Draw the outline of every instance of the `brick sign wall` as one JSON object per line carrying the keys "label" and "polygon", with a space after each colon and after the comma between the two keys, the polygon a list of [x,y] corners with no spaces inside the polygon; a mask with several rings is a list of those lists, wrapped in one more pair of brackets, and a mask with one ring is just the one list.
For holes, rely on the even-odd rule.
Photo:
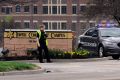
{"label": "brick sign wall", "polygon": [[[4,48],[9,49],[10,51],[9,57],[10,56],[26,56],[26,50],[31,48],[35,49],[37,48],[36,39],[36,30],[24,30],[20,29],[22,30],[6,30],[4,33]],[[70,50],[68,51],[72,50],[72,46],[73,36],[71,31],[46,31],[48,35],[48,40],[49,44],[48,47],[52,49],[55,49],[68,50],[66,51]]]}

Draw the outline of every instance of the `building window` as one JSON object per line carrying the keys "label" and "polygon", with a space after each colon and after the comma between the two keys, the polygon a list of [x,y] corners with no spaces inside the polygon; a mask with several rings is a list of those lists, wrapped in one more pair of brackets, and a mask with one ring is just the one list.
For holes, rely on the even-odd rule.
{"label": "building window", "polygon": [[80,22],[80,24],[81,30],[85,30],[87,27],[86,26],[86,22]]}
{"label": "building window", "polygon": [[77,12],[77,6],[72,6],[72,14],[76,14]]}
{"label": "building window", "polygon": [[24,6],[24,12],[29,12],[29,6]]}
{"label": "building window", "polygon": [[7,14],[13,13],[12,12],[12,7],[8,6],[4,6],[6,7],[2,7],[1,12]]}
{"label": "building window", "polygon": [[5,7],[2,7],[1,12],[4,13],[5,13],[6,10]]}
{"label": "building window", "polygon": [[30,28],[30,22],[24,22],[24,28]]}
{"label": "building window", "polygon": [[67,4],[67,0],[61,0],[61,4]]}
{"label": "building window", "polygon": [[48,6],[43,6],[43,14],[48,14]]}
{"label": "building window", "polygon": [[66,30],[67,28],[67,22],[65,21],[43,21],[44,26],[45,24],[45,29],[48,30]]}
{"label": "building window", "polygon": [[37,6],[34,6],[34,14],[37,14],[38,10],[37,12]]}
{"label": "building window", "polygon": [[12,7],[6,6],[4,7],[2,7],[1,10],[2,13],[8,14],[12,13]]}
{"label": "building window", "polygon": [[38,21],[37,20],[33,20],[33,28],[36,29],[38,28]]}
{"label": "building window", "polygon": [[77,23],[75,22],[73,22],[71,28],[72,31],[76,31]]}
{"label": "building window", "polygon": [[[48,1],[44,1],[43,6],[43,14],[66,14],[67,12],[67,3],[66,5],[67,1],[68,0],[46,0]],[[47,2],[49,3],[44,3]]]}
{"label": "building window", "polygon": [[48,24],[48,29],[51,30],[52,30],[52,22],[48,22],[49,26]]}
{"label": "building window", "polygon": [[20,5],[16,5],[16,12],[20,12],[22,10],[20,8],[22,7]]}
{"label": "building window", "polygon": [[86,10],[86,5],[81,5],[80,7],[80,11],[83,12],[87,11]]}
{"label": "building window", "polygon": [[20,29],[21,27],[21,22],[15,22],[15,29]]}
{"label": "building window", "polygon": [[61,28],[61,24],[59,22],[58,24],[58,30],[62,29]]}
{"label": "building window", "polygon": [[63,23],[62,21],[61,25],[61,29],[64,30],[68,29],[67,28],[67,23]]}
{"label": "building window", "polygon": [[66,6],[62,6],[61,9],[61,14],[66,14],[67,13]]}
{"label": "building window", "polygon": [[48,30],[48,22],[44,22],[43,24],[45,25],[45,29]]}
{"label": "building window", "polygon": [[6,14],[8,14],[12,13],[12,7],[6,7]]}
{"label": "building window", "polygon": [[43,4],[48,4],[48,0],[42,0]]}
{"label": "building window", "polygon": [[57,22],[53,22],[52,24],[52,28],[53,30],[57,30]]}
{"label": "building window", "polygon": [[52,6],[52,14],[57,14],[57,6]]}
{"label": "building window", "polygon": [[52,0],[52,4],[57,4],[57,0]]}

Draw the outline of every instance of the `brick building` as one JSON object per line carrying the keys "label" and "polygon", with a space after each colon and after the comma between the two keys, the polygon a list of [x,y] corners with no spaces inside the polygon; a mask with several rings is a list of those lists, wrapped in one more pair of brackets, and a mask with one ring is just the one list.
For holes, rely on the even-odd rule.
{"label": "brick building", "polygon": [[[83,31],[86,27],[86,21],[84,17],[81,13],[85,12],[86,6],[89,0],[37,0],[37,2],[32,2],[21,4],[22,3],[17,4],[13,4],[2,2],[0,4],[0,19],[3,20],[5,16],[9,15],[12,16],[13,16],[14,20],[15,23],[14,28],[18,29],[25,28],[30,28],[35,29],[33,28],[38,28],[38,25],[42,24],[42,23],[46,25],[46,30],[63,30],[70,29],[74,31],[78,34],[82,33]],[[90,21],[90,25],[94,25],[94,21]],[[30,0],[25,0],[28,1],[32,1]]]}

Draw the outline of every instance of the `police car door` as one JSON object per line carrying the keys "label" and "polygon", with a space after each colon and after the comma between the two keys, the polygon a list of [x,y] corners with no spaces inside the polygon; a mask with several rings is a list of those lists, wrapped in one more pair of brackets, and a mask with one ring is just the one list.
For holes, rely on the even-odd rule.
{"label": "police car door", "polygon": [[83,44],[84,48],[85,48],[91,51],[96,51],[97,47],[98,39],[98,30],[94,29],[90,29],[84,34],[84,38],[81,40],[83,40]]}

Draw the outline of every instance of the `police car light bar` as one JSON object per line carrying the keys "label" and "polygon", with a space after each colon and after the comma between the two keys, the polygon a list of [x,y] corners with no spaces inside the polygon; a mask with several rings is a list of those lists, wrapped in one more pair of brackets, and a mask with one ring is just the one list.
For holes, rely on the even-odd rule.
{"label": "police car light bar", "polygon": [[115,26],[108,24],[105,26],[98,25],[97,27],[100,28],[110,28],[115,27]]}
{"label": "police car light bar", "polygon": [[116,25],[113,21],[111,22],[103,21],[105,22],[100,22],[97,26],[97,28],[112,28],[116,26]]}

